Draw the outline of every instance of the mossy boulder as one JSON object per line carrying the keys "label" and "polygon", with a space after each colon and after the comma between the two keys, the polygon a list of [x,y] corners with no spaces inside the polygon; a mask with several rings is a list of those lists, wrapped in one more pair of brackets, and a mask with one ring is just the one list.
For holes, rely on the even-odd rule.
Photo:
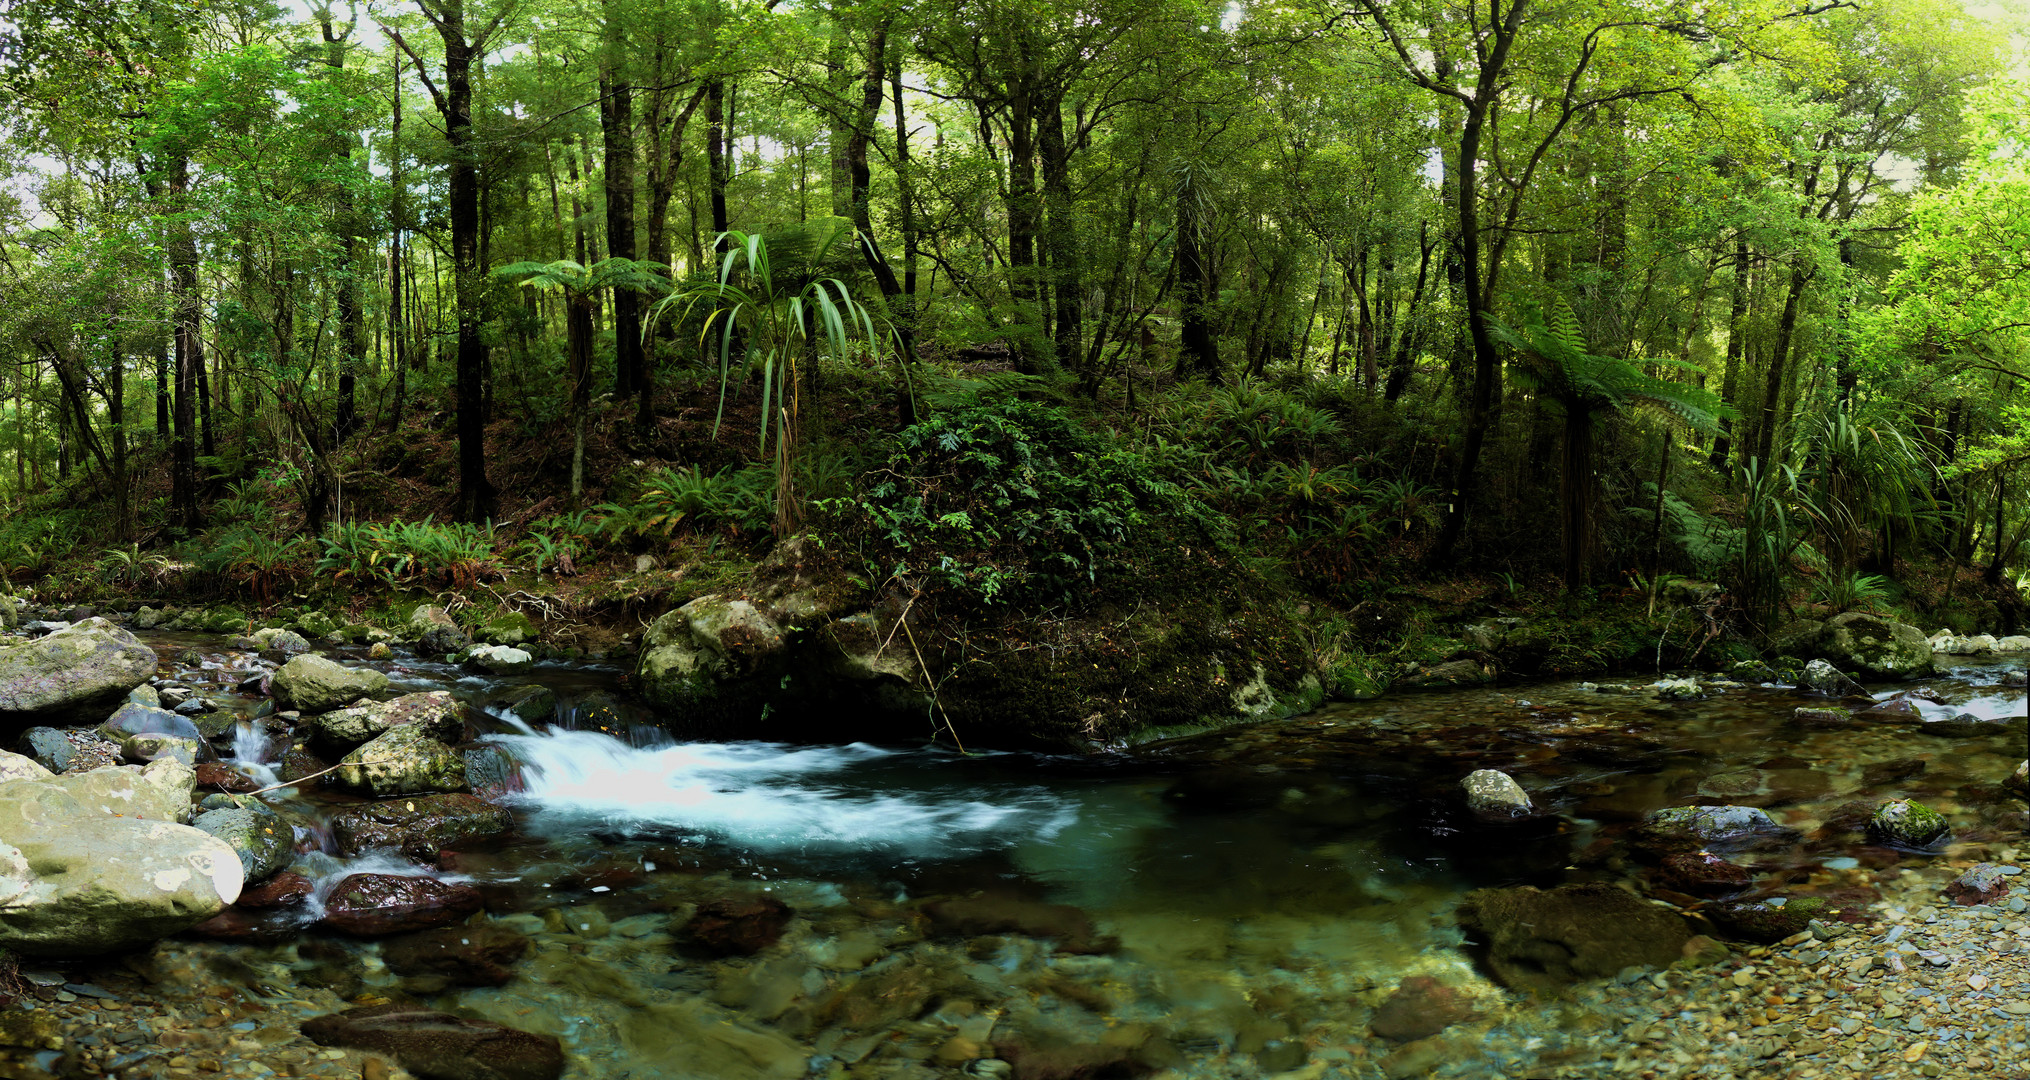
{"label": "mossy boulder", "polygon": [[156,671],[158,655],[125,630],[101,618],[91,618],[23,644],[0,647],[0,727],[19,730],[43,722],[96,722]]}
{"label": "mossy boulder", "polygon": [[418,652],[428,656],[456,653],[470,646],[471,640],[446,611],[441,607],[426,604],[417,606],[411,613],[406,623],[406,636],[413,641]]}
{"label": "mossy boulder", "polygon": [[279,704],[311,714],[336,710],[386,691],[390,683],[385,675],[374,669],[344,665],[315,654],[303,654],[291,659],[276,671],[271,682],[272,693]]}
{"label": "mossy boulder", "polygon": [[464,757],[414,724],[394,727],[345,755],[333,776],[337,784],[384,798],[397,795],[462,791],[466,789]]}
{"label": "mossy boulder", "polygon": [[1933,673],[1933,650],[1927,638],[1917,627],[1861,612],[1849,612],[1828,620],[1818,644],[1822,656],[1840,668],[1866,678],[1885,680],[1905,680],[1926,677]]}
{"label": "mossy boulder", "polygon": [[735,699],[753,698],[757,682],[782,673],[787,662],[787,640],[780,626],[747,600],[714,594],[697,598],[657,618],[644,635],[634,674],[637,691],[653,706],[674,712],[741,710]]}
{"label": "mossy boulder", "polygon": [[196,628],[213,633],[228,633],[244,630],[248,622],[248,615],[238,608],[228,607],[218,607],[195,616]]}
{"label": "mossy boulder", "polygon": [[1918,802],[1906,799],[1897,799],[1882,803],[1867,825],[1868,835],[1877,842],[1903,848],[1921,850],[1935,847],[1950,835],[1950,825],[1942,815]]}
{"label": "mossy boulder", "polygon": [[1468,894],[1457,911],[1459,925],[1484,942],[1490,969],[1502,984],[1523,991],[1555,991],[1575,981],[1612,977],[1628,966],[1664,967],[1679,959],[1692,931],[1682,917],[1611,885],[1593,883],[1563,886],[1546,891],[1528,887],[1477,890]]}
{"label": "mossy boulder", "polygon": [[302,614],[294,620],[293,629],[304,637],[312,641],[320,641],[338,630],[341,625],[336,619],[322,612],[313,610]]}
{"label": "mossy boulder", "polygon": [[537,640],[540,632],[534,622],[526,615],[520,612],[511,611],[499,614],[485,621],[478,629],[477,636],[479,640],[499,646],[520,646]]}
{"label": "mossy boulder", "polygon": [[287,866],[294,858],[294,828],[278,815],[250,799],[253,804],[206,810],[192,821],[192,826],[225,841],[239,856],[243,866],[245,882],[250,884],[266,880]]}
{"label": "mossy boulder", "polygon": [[1762,809],[1747,806],[1721,805],[1670,807],[1653,812],[1636,831],[1635,840],[1638,845],[1650,850],[1668,853],[1699,850],[1729,851],[1750,849],[1795,840],[1797,832],[1779,825]]}

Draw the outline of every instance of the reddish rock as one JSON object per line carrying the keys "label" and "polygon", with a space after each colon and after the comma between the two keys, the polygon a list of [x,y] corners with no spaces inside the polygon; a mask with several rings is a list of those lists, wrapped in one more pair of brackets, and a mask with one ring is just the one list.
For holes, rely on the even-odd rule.
{"label": "reddish rock", "polygon": [[1748,887],[1753,878],[1748,870],[1710,852],[1699,851],[1666,856],[1661,862],[1660,877],[1665,887],[1696,896],[1714,897],[1730,895]]}
{"label": "reddish rock", "polygon": [[1155,1068],[1142,1060],[1135,1047],[1096,1042],[1071,1044],[1052,1040],[1019,1038],[995,1042],[995,1055],[1011,1064],[1013,1080],[1096,1080],[1139,1077],[1155,1072]]}
{"label": "reddish rock", "polygon": [[466,885],[449,884],[433,878],[375,874],[355,874],[341,881],[327,897],[324,925],[358,937],[376,937],[443,926],[459,921],[479,910],[483,903],[477,891]]}
{"label": "reddish rock", "polygon": [[1427,976],[1411,976],[1402,980],[1394,993],[1378,1007],[1369,1025],[1375,1036],[1398,1042],[1406,1042],[1431,1036],[1452,1025],[1473,1019],[1476,1015],[1469,1002],[1455,989]]}
{"label": "reddish rock", "polygon": [[773,944],[780,939],[794,913],[785,903],[768,895],[710,901],[700,905],[697,911],[684,925],[683,932],[693,943],[706,950],[724,955],[752,955]]}
{"label": "reddish rock", "polygon": [[2003,876],[1993,864],[1981,863],[1963,873],[1960,877],[1945,888],[1944,894],[1958,904],[1964,906],[1975,906],[1990,903],[2000,899],[2011,892],[2007,877]]}
{"label": "reddish rock", "polygon": [[236,903],[239,908],[258,909],[299,906],[311,897],[314,891],[313,883],[307,877],[288,871],[283,871],[262,882],[245,888]]}
{"label": "reddish rock", "polygon": [[991,935],[1015,935],[1053,939],[1061,952],[1076,954],[1108,953],[1117,945],[1114,939],[1098,935],[1088,914],[1072,905],[1053,904],[1006,893],[985,893],[971,897],[928,901],[921,907],[935,932],[951,936],[972,937]]}
{"label": "reddish rock", "polygon": [[300,1026],[303,1034],[320,1045],[355,1049],[389,1055],[403,1068],[426,1080],[557,1080],[565,1062],[557,1039],[410,1005],[388,1004],[359,1008],[306,1021]]}
{"label": "reddish rock", "polygon": [[252,944],[277,944],[294,938],[309,925],[309,920],[300,913],[286,910],[259,910],[233,906],[206,920],[182,931],[188,937]]}
{"label": "reddish rock", "polygon": [[494,926],[440,928],[389,939],[382,943],[382,957],[391,971],[404,976],[441,980],[444,984],[466,986],[500,986],[513,978],[512,966],[522,958],[530,945],[528,939],[505,928]]}
{"label": "reddish rock", "polygon": [[212,761],[195,765],[195,790],[207,793],[244,794],[258,790],[260,785],[250,777],[227,766]]}
{"label": "reddish rock", "polygon": [[464,840],[507,832],[514,826],[511,812],[466,793],[395,798],[367,804],[332,818],[333,838],[340,853],[353,856],[374,848],[399,848],[406,857],[428,864],[436,864],[443,849]]}

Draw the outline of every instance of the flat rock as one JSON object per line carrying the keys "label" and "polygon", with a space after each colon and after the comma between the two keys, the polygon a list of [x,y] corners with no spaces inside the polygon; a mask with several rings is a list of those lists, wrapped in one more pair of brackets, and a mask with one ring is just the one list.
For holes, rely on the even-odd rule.
{"label": "flat rock", "polygon": [[564,1056],[556,1038],[414,1006],[390,1003],[359,1008],[306,1021],[300,1026],[303,1034],[318,1044],[385,1054],[422,1080],[556,1080],[564,1070]]}
{"label": "flat rock", "polygon": [[443,926],[463,920],[483,907],[481,895],[470,886],[443,882],[434,878],[368,873],[351,875],[338,883],[326,897],[323,925],[356,937],[376,937]]}
{"label": "flat rock", "polygon": [[509,811],[468,794],[458,793],[387,800],[363,805],[336,815],[331,824],[334,839],[341,853],[351,857],[376,848],[395,848],[416,861],[435,863],[440,850],[464,840],[508,832],[514,825]]}
{"label": "flat rock", "polygon": [[1490,967],[1498,980],[1517,990],[1553,990],[1575,981],[1613,976],[1629,965],[1663,967],[1678,959],[1692,932],[1682,916],[1642,900],[1610,884],[1592,883],[1563,886],[1547,891],[1528,886],[1470,892],[1457,910],[1460,925],[1486,942]]}

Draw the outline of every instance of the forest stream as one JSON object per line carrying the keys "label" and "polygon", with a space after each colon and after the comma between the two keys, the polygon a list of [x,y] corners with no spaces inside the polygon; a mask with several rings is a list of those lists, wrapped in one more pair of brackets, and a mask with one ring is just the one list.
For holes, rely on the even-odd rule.
{"label": "forest stream", "polygon": [[[1640,686],[1561,683],[1392,697],[1090,758],[892,746],[677,742],[625,702],[618,669],[555,663],[499,679],[409,658],[377,663],[398,691],[449,690],[477,709],[470,732],[518,762],[512,839],[458,846],[425,871],[392,854],[339,859],[320,829],[356,798],[288,787],[263,796],[300,824],[296,867],[319,891],[307,907],[277,910],[253,942],[166,940],[148,963],[207,993],[275,1003],[316,986],[349,1000],[404,999],[562,1039],[571,1078],[1005,1075],[1239,1077],[1270,1075],[1514,1077],[1576,1040],[1618,1037],[1580,1022],[1560,994],[1535,1001],[1491,982],[1452,915],[1464,892],[1480,887],[1622,880],[1655,891],[1620,840],[1650,810],[1701,800],[1761,806],[1807,839],[1739,857],[1758,874],[1747,896],[1831,894],[1976,852],[2011,861],[2021,840],[1998,825],[2017,804],[1992,795],[2026,752],[2020,724],[1947,738],[1926,725],[2022,716],[2025,692],[2003,682],[2022,660],[1958,666],[1930,682],[1907,722],[1829,730],[1795,727],[1791,712],[1812,700],[1783,688],[1714,683],[1703,700],[1665,701]],[[433,875],[477,888],[486,906],[463,927],[491,942],[527,939],[504,984],[475,987],[389,967],[386,942],[352,940],[309,927],[334,883],[361,870]],[[1809,838],[1845,804],[1915,797],[1951,821],[1957,842],[1935,856]],[[1378,1009],[1410,976],[1431,976],[1472,1007],[1456,1038],[1416,1058],[1371,1032]],[[143,634],[185,682],[251,718],[265,699],[232,690],[262,664],[208,636]],[[1476,827],[1459,802],[1460,778],[1483,767],[1514,775],[1544,814],[1533,827]],[[532,725],[489,713],[490,702],[531,681],[557,693],[554,722]],[[278,749],[247,720],[229,762],[269,783]],[[292,1074],[269,1057],[219,1062],[227,1075]],[[708,937],[696,914],[716,903],[733,941]]]}

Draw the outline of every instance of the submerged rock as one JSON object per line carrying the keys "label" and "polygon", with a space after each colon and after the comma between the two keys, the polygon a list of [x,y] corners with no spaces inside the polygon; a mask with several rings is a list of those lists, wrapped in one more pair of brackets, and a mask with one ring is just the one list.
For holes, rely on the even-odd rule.
{"label": "submerged rock", "polygon": [[1637,831],[1637,840],[1645,846],[1664,851],[1692,851],[1702,849],[1726,851],[1741,850],[1796,840],[1798,832],[1778,825],[1761,809],[1744,806],[1703,806],[1699,807],[1672,807],[1653,812]]}
{"label": "submerged rock", "polygon": [[1089,914],[1075,906],[1045,902],[1011,894],[990,892],[971,897],[927,901],[922,907],[936,933],[964,937],[1013,934],[1055,940],[1059,952],[1078,954],[1110,953],[1116,946],[1114,938],[1099,936]]}
{"label": "submerged rock", "polygon": [[1718,923],[1736,937],[1761,944],[1770,944],[1807,929],[1812,921],[1826,915],[1830,906],[1827,901],[1814,897],[1792,897],[1779,904],[1767,901],[1759,901],[1716,905],[1707,909]]}
{"label": "submerged rock", "polygon": [[1670,854],[1661,861],[1660,880],[1668,888],[1695,896],[1712,897],[1731,895],[1749,887],[1753,877],[1748,869],[1707,851]]}
{"label": "submerged rock", "polygon": [[304,654],[291,659],[275,672],[271,684],[272,693],[280,705],[310,714],[340,709],[359,701],[386,691],[389,684],[386,676],[374,669],[343,665],[315,654]]}
{"label": "submerged rock", "polygon": [[786,904],[770,895],[715,900],[702,903],[683,927],[683,934],[698,947],[720,955],[754,955],[780,939],[794,913]]}
{"label": "submerged rock", "polygon": [[101,618],[92,618],[23,644],[0,647],[0,726],[19,729],[40,722],[95,722],[156,671],[157,654],[123,629]]}
{"label": "submerged rock", "polygon": [[1370,1022],[1370,1028],[1377,1037],[1396,1042],[1412,1041],[1434,1035],[1452,1025],[1469,1021],[1477,1017],[1470,1002],[1456,989],[1428,976],[1410,976],[1400,982],[1395,992],[1378,1007]]}
{"label": "submerged rock", "polygon": [[434,878],[371,873],[354,874],[340,881],[326,897],[323,925],[355,937],[379,937],[403,932],[430,929],[460,921],[483,907],[481,895],[469,885],[447,883]]}
{"label": "submerged rock", "polygon": [[403,976],[435,982],[440,985],[475,986],[500,986],[513,978],[513,966],[527,953],[530,939],[500,926],[485,925],[469,927],[446,927],[383,940],[380,952],[389,969]]}
{"label": "submerged rock", "polygon": [[300,1026],[303,1034],[318,1044],[381,1053],[393,1057],[398,1065],[424,1080],[556,1080],[564,1070],[564,1056],[556,1038],[409,1005],[391,1003],[363,1007],[306,1021]]}
{"label": "submerged rock", "polygon": [[1905,798],[1883,802],[1868,822],[1867,831],[1870,837],[1878,842],[1911,849],[1924,849],[1934,846],[1949,834],[1950,826],[1942,816],[1921,804]]}
{"label": "submerged rock", "polygon": [[1460,926],[1483,940],[1493,974],[1505,985],[1518,990],[1553,990],[1578,980],[1611,977],[1627,966],[1665,966],[1678,959],[1691,932],[1684,919],[1671,911],[1646,902],[1610,884],[1592,883],[1563,886],[1547,891],[1527,886],[1470,892],[1457,911]]}

